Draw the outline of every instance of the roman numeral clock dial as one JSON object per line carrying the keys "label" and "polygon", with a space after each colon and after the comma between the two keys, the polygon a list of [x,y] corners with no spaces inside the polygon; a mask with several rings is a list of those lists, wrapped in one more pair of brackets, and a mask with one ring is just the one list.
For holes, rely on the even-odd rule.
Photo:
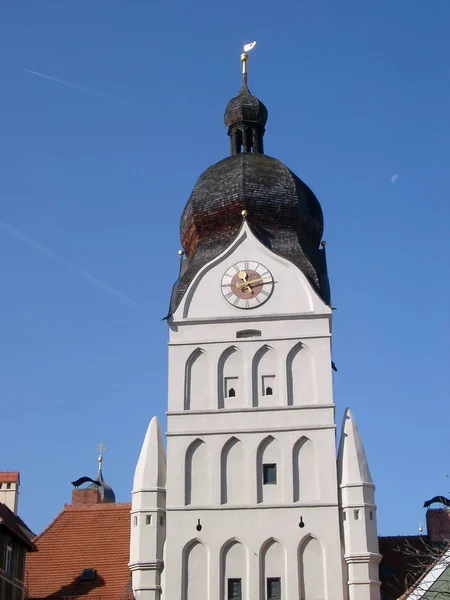
{"label": "roman numeral clock dial", "polygon": [[224,297],[229,303],[238,308],[243,309],[250,309],[255,308],[267,301],[273,292],[274,284],[272,275],[268,269],[263,265],[254,261],[243,261],[235,264],[228,268],[222,278],[221,286]]}

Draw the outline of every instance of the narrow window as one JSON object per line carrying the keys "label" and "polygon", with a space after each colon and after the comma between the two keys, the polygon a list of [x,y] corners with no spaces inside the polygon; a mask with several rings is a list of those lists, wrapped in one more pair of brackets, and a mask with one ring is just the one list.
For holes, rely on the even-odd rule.
{"label": "narrow window", "polygon": [[345,511],[343,511],[343,521],[346,521],[346,518],[347,516]]}
{"label": "narrow window", "polygon": [[277,479],[276,464],[264,464],[263,467],[263,484],[266,485],[274,485],[277,483]]}
{"label": "narrow window", "polygon": [[369,516],[370,520],[373,520],[373,511],[370,511]]}
{"label": "narrow window", "polygon": [[355,509],[354,512],[354,518],[355,520],[359,520],[360,516],[360,511],[359,509]]}
{"label": "narrow window", "polygon": [[12,572],[13,561],[12,560],[13,554],[12,539],[8,538],[6,543],[5,564],[5,572],[11,574]]}
{"label": "narrow window", "polygon": [[273,578],[267,578],[267,600],[281,600],[281,578],[277,577],[277,578],[271,577]]}
{"label": "narrow window", "polygon": [[164,518],[162,515],[159,520],[161,526],[164,525]]}
{"label": "narrow window", "polygon": [[266,376],[262,376],[262,395],[265,396],[269,396],[273,395],[274,386],[275,382],[275,376],[273,375],[270,375]]}
{"label": "narrow window", "polygon": [[146,515],[146,525],[150,525],[152,522],[152,515]]}
{"label": "narrow window", "polygon": [[137,526],[138,521],[137,516],[134,516],[133,519],[133,525],[136,526]]}
{"label": "narrow window", "polygon": [[242,600],[242,588],[241,579],[233,578],[235,579],[228,579],[228,593],[227,600]]}
{"label": "narrow window", "polygon": [[6,489],[11,489],[11,483],[7,483],[6,487],[8,488]]}
{"label": "narrow window", "polygon": [[238,381],[238,377],[226,377],[224,382],[225,386],[225,398],[232,398],[236,397],[236,392]]}

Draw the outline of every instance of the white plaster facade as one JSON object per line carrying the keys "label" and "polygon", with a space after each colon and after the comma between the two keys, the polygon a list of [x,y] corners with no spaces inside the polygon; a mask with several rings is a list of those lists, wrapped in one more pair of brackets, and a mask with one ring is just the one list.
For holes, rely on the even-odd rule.
{"label": "white plaster facade", "polygon": [[[262,245],[244,221],[238,236],[225,252],[205,266],[196,276],[169,322],[169,379],[167,425],[167,472],[157,422],[150,426],[136,470],[133,493],[131,555],[133,586],[137,600],[227,600],[235,597],[244,600],[372,600],[379,599],[377,539],[373,486],[359,464],[365,457],[351,413],[346,413],[338,477],[331,361],[331,309],[319,298],[300,269]],[[221,289],[222,276],[233,263],[251,260],[262,264],[271,272],[275,283],[271,297],[262,305],[246,311],[227,303]],[[142,514],[165,514],[164,526],[147,527],[144,519],[134,520]]]}

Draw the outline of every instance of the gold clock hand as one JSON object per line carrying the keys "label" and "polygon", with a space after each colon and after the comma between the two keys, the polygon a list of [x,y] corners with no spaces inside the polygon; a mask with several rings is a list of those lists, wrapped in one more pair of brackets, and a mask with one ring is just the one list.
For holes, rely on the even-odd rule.
{"label": "gold clock hand", "polygon": [[253,290],[252,289],[249,285],[247,279],[249,274],[245,271],[241,271],[238,273],[238,277],[242,280],[242,283],[236,284],[236,287],[245,291],[249,292],[253,294]]}
{"label": "gold clock hand", "polygon": [[248,281],[245,281],[241,283],[236,283],[236,287],[241,288],[239,289],[249,286],[250,284],[267,281],[271,281],[271,279],[268,279],[260,277],[260,278]]}

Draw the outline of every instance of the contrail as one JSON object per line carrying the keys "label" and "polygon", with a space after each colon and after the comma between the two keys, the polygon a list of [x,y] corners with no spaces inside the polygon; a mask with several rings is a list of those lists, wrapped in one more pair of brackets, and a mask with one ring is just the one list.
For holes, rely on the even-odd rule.
{"label": "contrail", "polygon": [[55,261],[60,263],[85,280],[107,293],[135,307],[140,305],[137,302],[121,293],[109,284],[98,278],[87,271],[48,248],[37,242],[19,230],[13,227],[4,221],[0,220],[0,229],[8,233],[15,238],[23,242],[35,250]]}
{"label": "contrail", "polygon": [[22,69],[28,73],[52,81],[83,91],[91,93],[97,95],[129,105],[132,105],[132,103],[125,100],[102,92],[89,88],[84,87],[58,78],[34,71],[27,69]]}

